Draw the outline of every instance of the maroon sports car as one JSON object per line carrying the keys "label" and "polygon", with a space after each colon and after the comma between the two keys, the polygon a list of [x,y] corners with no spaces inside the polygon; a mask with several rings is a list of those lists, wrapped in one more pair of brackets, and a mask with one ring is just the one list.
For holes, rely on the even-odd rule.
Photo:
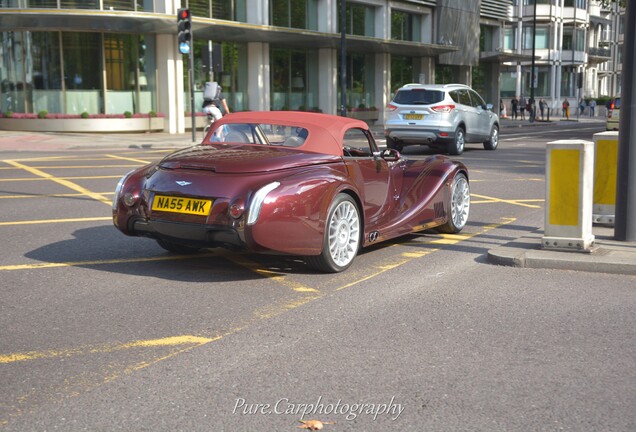
{"label": "maroon sports car", "polygon": [[318,113],[268,112],[233,113],[215,122],[201,144],[174,152],[161,160],[130,172],[119,181],[113,203],[114,225],[126,235],[154,238],[163,248],[176,253],[194,252],[202,248],[218,247],[237,248],[254,252],[303,256],[310,266],[326,272],[339,272],[349,267],[361,247],[414,232],[436,227],[440,232],[458,233],[467,222],[470,199],[467,167],[440,154],[412,160],[391,149],[380,151],[366,123],[348,118]]}

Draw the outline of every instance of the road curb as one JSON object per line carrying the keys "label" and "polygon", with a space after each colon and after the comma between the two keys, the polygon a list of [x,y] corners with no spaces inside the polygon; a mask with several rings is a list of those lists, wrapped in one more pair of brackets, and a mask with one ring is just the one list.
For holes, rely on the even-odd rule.
{"label": "road curb", "polygon": [[624,243],[605,240],[601,239],[597,242],[597,246],[592,253],[547,250],[541,248],[541,238],[537,235],[524,237],[488,251],[487,258],[489,263],[496,265],[525,268],[544,269],[554,269],[619,274],[636,275],[636,246],[632,243]]}

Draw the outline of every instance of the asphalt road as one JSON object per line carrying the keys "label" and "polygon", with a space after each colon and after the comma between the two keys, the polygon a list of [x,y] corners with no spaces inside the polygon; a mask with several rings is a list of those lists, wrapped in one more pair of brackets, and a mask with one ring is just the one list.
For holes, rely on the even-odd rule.
{"label": "asphalt road", "polygon": [[[150,240],[126,237],[112,227],[109,202],[118,178],[132,168],[167,154],[159,145],[145,150],[123,148],[43,152],[1,152],[0,157],[0,384],[0,430],[127,431],[293,431],[307,419],[337,422],[323,429],[337,431],[573,430],[636,431],[636,276],[500,267],[486,263],[487,250],[543,227],[545,142],[568,138],[590,139],[600,124],[559,124],[502,129],[502,142],[495,153],[470,145],[460,159],[470,168],[472,204],[468,226],[460,236],[443,236],[426,232],[364,250],[347,272],[334,275],[317,274],[297,259],[232,253],[215,249],[199,257],[170,255]],[[425,149],[406,149],[406,155],[415,158],[427,154]]]}

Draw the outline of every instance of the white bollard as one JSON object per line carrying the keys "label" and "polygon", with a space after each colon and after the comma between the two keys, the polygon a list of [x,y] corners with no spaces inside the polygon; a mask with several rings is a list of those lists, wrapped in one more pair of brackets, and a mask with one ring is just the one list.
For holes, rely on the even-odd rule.
{"label": "white bollard", "polygon": [[618,137],[619,132],[615,131],[608,131],[594,134],[593,138],[595,143],[594,160],[593,211],[593,223],[613,226],[615,221],[616,190],[619,142]]}
{"label": "white bollard", "polygon": [[546,147],[546,198],[544,235],[542,239],[542,248],[549,249],[591,252],[594,245],[594,236],[592,232],[592,214],[594,151],[594,143],[590,141],[576,140],[561,140],[548,143]]}

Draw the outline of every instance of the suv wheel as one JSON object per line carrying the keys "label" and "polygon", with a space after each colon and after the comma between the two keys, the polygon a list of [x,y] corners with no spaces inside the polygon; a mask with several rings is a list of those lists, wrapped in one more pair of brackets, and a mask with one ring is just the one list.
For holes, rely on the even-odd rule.
{"label": "suv wheel", "polygon": [[494,150],[497,148],[498,144],[498,128],[495,124],[494,126],[493,124],[489,140],[483,143],[484,149],[489,150]]}
{"label": "suv wheel", "polygon": [[460,155],[463,153],[465,144],[465,131],[461,126],[456,129],[454,141],[450,143],[448,149],[448,153],[452,155]]}
{"label": "suv wheel", "polygon": [[387,148],[392,149],[394,149],[400,152],[403,150],[403,145],[392,138],[391,138],[387,136],[386,139],[386,144]]}

